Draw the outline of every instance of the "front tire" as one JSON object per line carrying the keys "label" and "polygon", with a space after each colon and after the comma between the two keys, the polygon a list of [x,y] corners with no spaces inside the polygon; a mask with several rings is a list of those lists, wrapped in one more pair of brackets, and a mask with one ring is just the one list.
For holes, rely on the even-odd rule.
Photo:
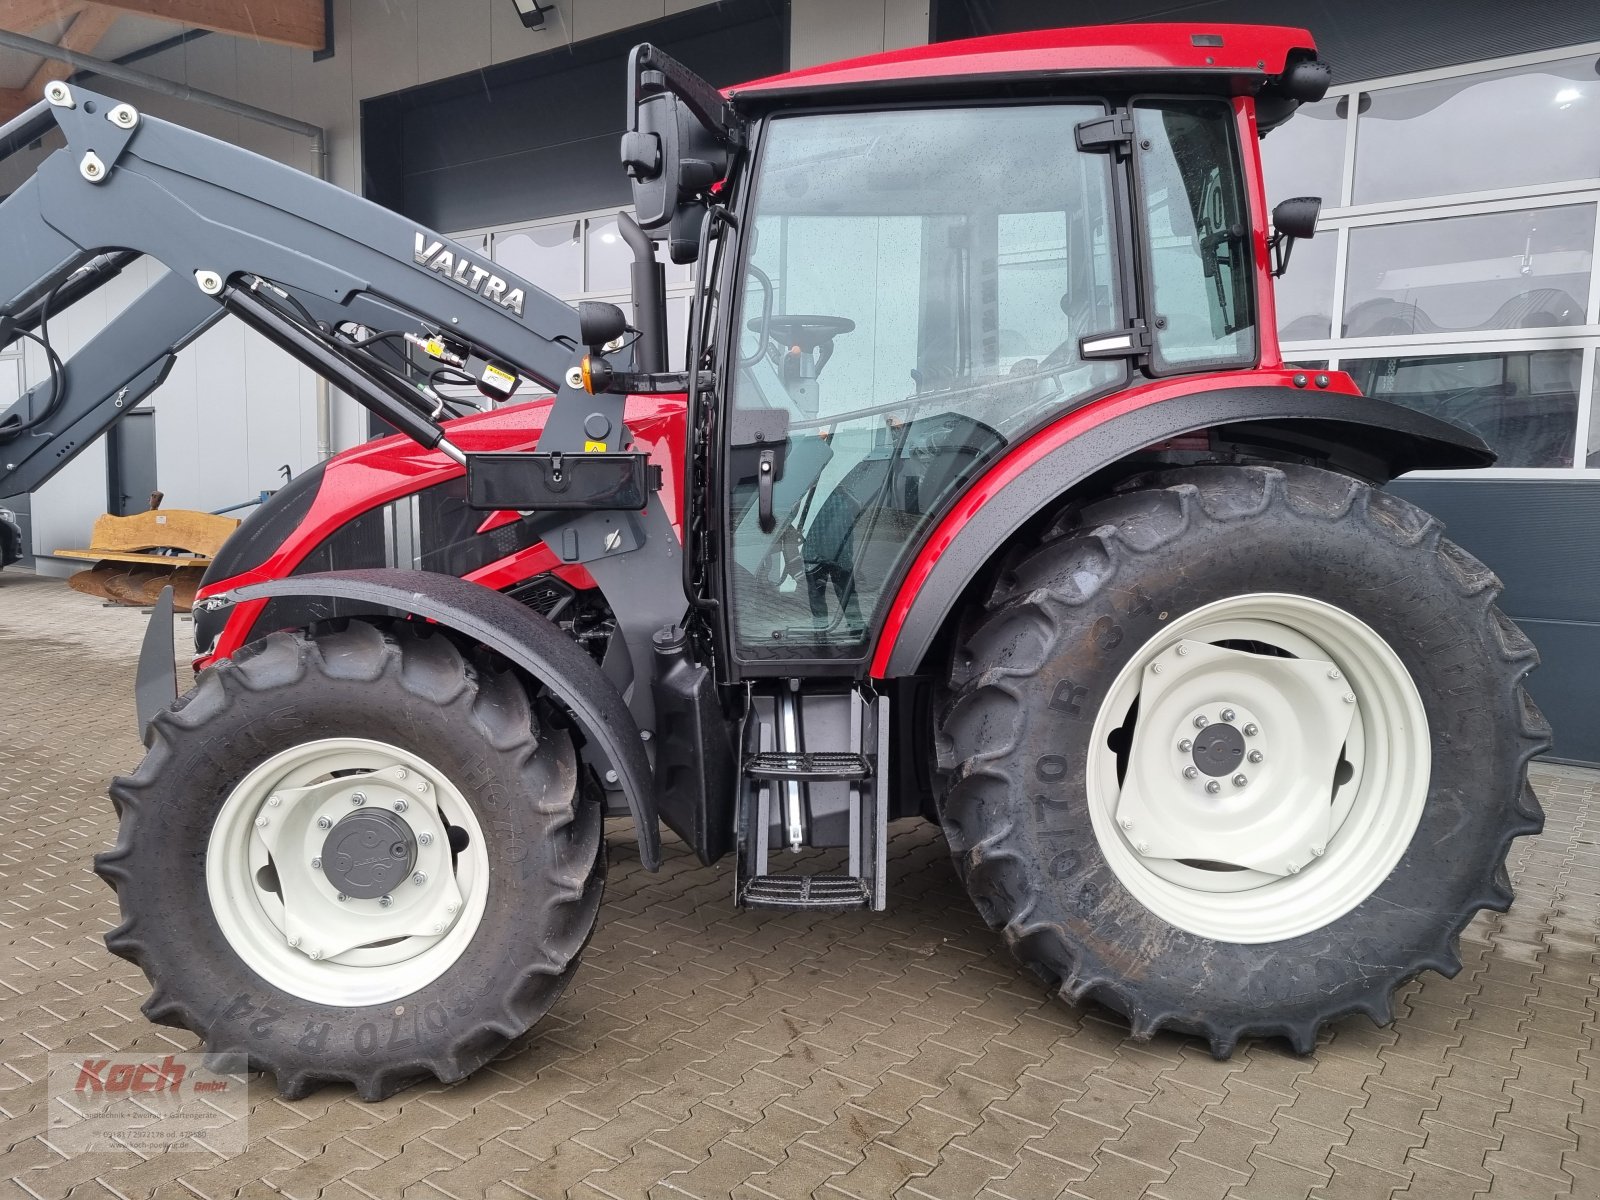
{"label": "front tire", "polygon": [[469,662],[447,637],[401,624],[391,631],[354,621],[343,631],[323,635],[275,634],[202,674],[191,691],[151,723],[146,757],[134,775],[111,784],[121,824],[116,847],[96,858],[96,870],[117,892],[124,921],[106,938],[109,949],[139,965],[154,986],[143,1012],[152,1020],[193,1030],[213,1053],[245,1053],[251,1068],[271,1072],[285,1097],[302,1097],[322,1082],[347,1081],[367,1100],[380,1099],[420,1079],[461,1080],[547,1012],[572,975],[598,915],[604,870],[601,806],[581,788],[572,739],[542,716],[518,677],[490,662]]}
{"label": "front tire", "polygon": [[1169,472],[1144,487],[1068,512],[1042,546],[1011,563],[957,648],[938,728],[942,821],[960,872],[980,912],[1020,958],[1073,1002],[1091,997],[1124,1014],[1139,1038],[1165,1027],[1199,1034],[1224,1058],[1244,1035],[1280,1035],[1308,1053],[1322,1024],[1353,1011],[1391,1020],[1393,990],[1425,969],[1456,973],[1459,933],[1480,907],[1503,911],[1512,899],[1503,864],[1512,839],[1543,827],[1526,764],[1549,745],[1548,727],[1521,686],[1538,655],[1494,604],[1499,582],[1410,504],[1345,477],[1309,468],[1213,467]]}

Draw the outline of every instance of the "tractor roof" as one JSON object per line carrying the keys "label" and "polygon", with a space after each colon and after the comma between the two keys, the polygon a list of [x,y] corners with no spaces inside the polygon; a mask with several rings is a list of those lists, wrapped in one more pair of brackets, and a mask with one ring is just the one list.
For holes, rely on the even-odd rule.
{"label": "tractor roof", "polygon": [[1104,26],[1086,26],[991,36],[912,47],[793,71],[731,87],[727,94],[739,108],[776,102],[876,94],[886,91],[925,90],[933,86],[1039,82],[1061,77],[1122,81],[1131,77],[1156,77],[1166,86],[1235,92],[1253,92],[1267,79],[1281,73],[1295,50],[1314,54],[1314,40],[1306,30],[1288,27],[1228,24],[1135,23]]}

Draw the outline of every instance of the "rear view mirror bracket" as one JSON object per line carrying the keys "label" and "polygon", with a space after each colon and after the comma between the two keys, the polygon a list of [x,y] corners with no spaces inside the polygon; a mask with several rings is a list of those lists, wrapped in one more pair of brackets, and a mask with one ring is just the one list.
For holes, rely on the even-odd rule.
{"label": "rear view mirror bracket", "polygon": [[1271,273],[1274,278],[1281,277],[1286,271],[1295,240],[1314,236],[1322,202],[1320,197],[1294,197],[1280,202],[1272,211],[1273,234],[1270,244],[1272,259]]}

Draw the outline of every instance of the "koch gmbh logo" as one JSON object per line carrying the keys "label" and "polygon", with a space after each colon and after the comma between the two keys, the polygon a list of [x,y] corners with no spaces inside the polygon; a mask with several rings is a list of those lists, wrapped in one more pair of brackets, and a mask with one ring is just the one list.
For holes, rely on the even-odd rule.
{"label": "koch gmbh logo", "polygon": [[244,1057],[191,1054],[146,1055],[97,1053],[48,1055],[48,1141],[62,1153],[202,1151],[225,1155],[241,1152],[247,1147],[247,1104]]}

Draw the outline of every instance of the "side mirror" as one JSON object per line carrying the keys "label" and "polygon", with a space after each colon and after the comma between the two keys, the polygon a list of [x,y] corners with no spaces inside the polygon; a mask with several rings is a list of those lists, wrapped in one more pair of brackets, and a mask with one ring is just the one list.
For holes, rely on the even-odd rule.
{"label": "side mirror", "polygon": [[1272,223],[1274,230],[1271,245],[1273,260],[1272,275],[1277,278],[1285,274],[1294,242],[1302,238],[1310,238],[1314,235],[1322,201],[1320,197],[1294,197],[1281,202],[1272,210]]}
{"label": "side mirror", "polygon": [[621,161],[631,181],[637,223],[652,238],[667,241],[670,258],[677,265],[693,262],[698,252],[699,221],[693,214],[704,206],[709,190],[727,175],[735,148],[743,142],[743,128],[719,92],[667,55],[646,43],[631,52],[629,71],[630,126],[621,139]]}

